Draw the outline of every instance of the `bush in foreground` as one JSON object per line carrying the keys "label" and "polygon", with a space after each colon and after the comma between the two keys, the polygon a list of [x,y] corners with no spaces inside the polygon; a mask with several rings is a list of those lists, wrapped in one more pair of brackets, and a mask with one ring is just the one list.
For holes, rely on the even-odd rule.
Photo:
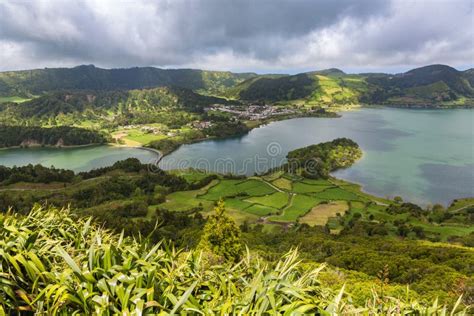
{"label": "bush in foreground", "polygon": [[27,312],[54,314],[136,315],[158,313],[162,315],[171,314],[305,314],[421,314],[446,313],[446,309],[435,304],[429,307],[422,306],[414,301],[376,296],[360,308],[349,305],[342,290],[335,294],[320,285],[317,275],[325,266],[310,270],[302,269],[296,251],[291,251],[273,265],[266,263],[248,253],[237,263],[208,266],[200,251],[187,251],[177,250],[165,243],[149,244],[146,239],[137,240],[112,233],[92,223],[90,219],[74,218],[68,210],[42,209],[36,206],[27,217],[9,214],[0,215],[0,315]]}

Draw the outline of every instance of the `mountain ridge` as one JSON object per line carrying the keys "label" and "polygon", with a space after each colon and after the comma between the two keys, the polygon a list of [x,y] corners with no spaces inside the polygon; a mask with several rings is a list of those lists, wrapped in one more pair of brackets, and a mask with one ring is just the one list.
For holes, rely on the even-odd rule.
{"label": "mountain ridge", "polygon": [[200,94],[231,99],[238,99],[249,102],[261,101],[275,103],[283,103],[294,102],[311,106],[333,107],[343,105],[373,104],[424,107],[439,107],[470,106],[474,105],[474,69],[460,71],[447,65],[434,64],[412,69],[403,73],[393,74],[374,73],[348,74],[337,68],[318,70],[291,75],[275,74],[238,73],[227,71],[217,71],[194,69],[167,69],[152,67],[140,67],[107,69],[89,65],[82,65],[71,68],[51,68],[17,71],[0,72],[0,97],[7,99],[16,96],[27,98],[59,91],[89,90],[104,91],[147,89],[162,87],[176,87],[188,89]]}

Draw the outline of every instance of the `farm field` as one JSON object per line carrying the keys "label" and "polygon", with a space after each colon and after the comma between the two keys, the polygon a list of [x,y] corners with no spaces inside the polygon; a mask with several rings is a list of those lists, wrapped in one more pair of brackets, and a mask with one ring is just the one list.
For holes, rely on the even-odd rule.
{"label": "farm field", "polygon": [[314,207],[305,215],[300,219],[300,223],[305,223],[311,226],[322,225],[326,225],[328,218],[336,216],[338,213],[342,215],[348,210],[348,206],[346,202],[342,201],[336,201],[338,202],[333,202],[325,204],[320,204]]}
{"label": "farm field", "polygon": [[[151,207],[162,208],[170,211],[185,212],[199,211],[205,216],[212,213],[212,209],[221,198],[224,202],[227,212],[238,224],[263,225],[264,230],[273,230],[298,224],[306,224],[310,226],[327,226],[332,233],[338,233],[356,219],[371,225],[380,225],[384,223],[388,235],[396,235],[398,227],[393,223],[403,222],[407,225],[421,227],[426,234],[440,240],[445,240],[453,235],[462,236],[474,232],[474,228],[455,223],[446,223],[435,225],[420,218],[413,217],[409,213],[391,214],[385,209],[395,203],[390,200],[378,197],[362,192],[359,185],[333,178],[325,179],[309,179],[279,171],[271,174],[246,178],[227,178],[221,175],[215,175],[216,179],[198,190],[176,192],[168,194],[165,202]],[[195,169],[171,171],[192,183],[196,183],[210,175]],[[474,203],[472,199],[455,200],[449,208],[455,214],[457,210],[461,211],[469,207]]]}
{"label": "farm field", "polygon": [[[344,199],[357,200],[358,196],[354,193],[340,189],[337,184],[332,183],[331,180],[315,180],[305,179],[280,172],[264,176],[240,179],[227,179],[221,176],[206,186],[198,190],[169,193],[166,197],[166,201],[156,206],[173,211],[189,211],[199,206],[203,214],[208,213],[219,199],[223,199],[229,214],[237,221],[247,220],[262,221],[267,225],[280,224],[292,224],[312,210],[316,206],[321,203],[330,202],[334,199],[338,199],[347,205]],[[202,180],[207,174],[196,170],[174,171],[172,172],[192,183]],[[324,211],[323,217],[319,217],[318,224],[324,225],[329,217],[336,215],[330,212]],[[362,195],[359,201],[362,205],[365,199]]]}

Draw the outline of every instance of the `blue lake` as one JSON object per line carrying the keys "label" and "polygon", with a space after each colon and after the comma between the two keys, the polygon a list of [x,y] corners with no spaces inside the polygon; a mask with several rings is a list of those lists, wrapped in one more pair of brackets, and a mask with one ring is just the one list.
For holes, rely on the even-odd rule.
{"label": "blue lake", "polygon": [[253,130],[245,136],[221,140],[212,140],[183,146],[162,160],[161,167],[167,169],[192,167],[222,172],[231,172],[251,175],[282,164],[288,151],[301,147],[342,137],[351,138],[359,144],[364,152],[363,158],[350,168],[334,172],[334,176],[361,184],[366,192],[385,197],[401,196],[406,200],[422,204],[447,203],[456,198],[474,196],[474,109],[442,110],[416,110],[381,108],[367,108],[343,113],[341,118],[300,118],[276,122]]}

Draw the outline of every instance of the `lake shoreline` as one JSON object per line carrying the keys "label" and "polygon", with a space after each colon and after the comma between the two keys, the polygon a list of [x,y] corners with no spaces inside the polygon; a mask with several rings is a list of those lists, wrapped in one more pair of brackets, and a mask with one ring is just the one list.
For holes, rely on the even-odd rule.
{"label": "lake shoreline", "polygon": [[64,145],[60,146],[52,145],[40,145],[42,144],[36,145],[22,146],[18,146],[0,147],[0,150],[19,149],[32,149],[41,148],[62,149],[67,149],[84,148],[88,147],[109,145],[109,143],[90,143],[92,144],[74,145]]}
{"label": "lake shoreline", "polygon": [[[124,144],[109,143],[115,146],[118,146],[130,148],[153,149],[161,155],[160,160],[178,150],[181,146],[194,144],[207,141],[218,140],[222,140],[236,138],[245,136],[253,130],[259,128],[264,127],[272,123],[282,121],[294,119],[299,118],[340,118],[341,116],[340,112],[327,112],[323,114],[313,115],[301,115],[295,114],[276,116],[271,118],[255,121],[245,121],[248,129],[245,133],[240,133],[228,136],[216,137],[218,136],[207,137],[189,140],[177,144],[175,147],[165,151],[151,147],[146,144],[142,146],[131,146]],[[360,107],[350,109],[355,110],[360,109]],[[250,122],[255,122],[256,124],[250,124]]]}
{"label": "lake shoreline", "polygon": [[[102,167],[88,151],[64,152],[76,156],[75,161],[65,159],[66,163],[60,160],[64,155],[54,149],[67,149],[107,146],[143,150],[154,154],[141,154],[136,151],[110,152],[107,148],[98,150],[103,157],[111,157],[110,163],[130,157],[139,157],[143,163],[160,163],[160,167],[165,170],[180,169],[196,166],[195,161],[200,157],[208,162],[209,166],[204,168],[212,172],[217,172],[215,158],[233,159],[235,165],[231,172],[235,174],[253,175],[254,159],[246,168],[241,167],[242,160],[252,158],[256,154],[267,159],[265,166],[277,167],[288,151],[341,137],[348,137],[358,142],[364,152],[364,158],[344,173],[336,172],[333,176],[349,183],[360,185],[364,193],[382,198],[400,196],[406,201],[427,205],[437,203],[448,205],[452,200],[468,197],[473,195],[465,190],[472,185],[468,176],[472,173],[463,167],[467,158],[470,164],[469,146],[465,145],[466,140],[470,141],[469,133],[449,126],[466,126],[472,114],[472,109],[461,109],[446,111],[419,109],[408,111],[403,108],[380,107],[374,108],[362,107],[343,112],[340,120],[314,120],[310,117],[288,117],[256,122],[247,134],[224,137],[212,137],[194,140],[181,144],[172,150],[166,152],[147,146],[133,146],[115,143],[66,146],[53,146],[15,147],[1,148],[2,156],[6,149],[19,149],[15,157],[5,153],[4,165],[10,166],[40,163],[46,165],[62,164],[62,168],[75,170],[80,168],[83,163],[90,169]],[[273,141],[281,145],[279,156],[268,156],[267,145]],[[418,166],[430,162],[438,164],[430,170],[419,171]],[[441,126],[443,129],[431,134],[424,133],[427,129],[432,130],[432,126]],[[37,153],[35,149],[42,148],[51,148],[51,154]],[[454,137],[460,140],[464,139],[464,143],[455,144],[448,141]],[[262,165],[254,170],[260,174],[266,168]],[[29,153],[24,155],[20,149],[34,149]],[[448,139],[440,140],[440,133],[446,134]],[[435,149],[441,147],[446,148],[442,152]],[[427,146],[419,146],[421,140]],[[176,162],[184,162],[187,164],[177,165]]]}
{"label": "lake shoreline", "polygon": [[[449,139],[462,137],[469,142],[469,130],[460,134],[460,130],[449,127],[448,123],[457,126],[468,126],[465,121],[473,114],[472,109],[413,109],[407,112],[405,108],[379,106],[356,108],[342,113],[342,120],[310,120],[310,118],[296,118],[296,122],[289,119],[263,123],[258,127],[265,127],[263,132],[255,130],[242,138],[234,140],[228,138],[218,142],[207,140],[200,145],[181,147],[163,158],[161,165],[166,170],[177,169],[177,161],[187,160],[186,166],[195,167],[198,156],[206,160],[210,171],[222,171],[222,164],[216,170],[216,157],[233,159],[235,164],[230,173],[252,175],[254,160],[242,170],[244,160],[256,156],[277,160],[278,164],[285,154],[293,149],[328,141],[340,137],[347,137],[357,142],[364,151],[364,158],[350,168],[350,172],[334,173],[337,178],[361,186],[362,192],[382,198],[400,196],[406,201],[425,205],[438,203],[448,205],[454,200],[470,197],[471,193],[465,190],[471,185],[467,176],[461,178],[454,176],[453,172],[460,172],[459,166],[460,162],[471,159],[469,153],[469,146],[455,144],[441,140],[439,134],[425,134],[426,129],[431,130],[432,126],[444,126],[442,131]],[[445,165],[444,169],[423,174],[418,169],[421,163],[434,161]],[[265,148],[270,142],[276,142],[282,146],[281,155],[273,157],[267,155]],[[446,176],[451,175],[449,184],[444,180],[439,179],[441,172],[447,172]],[[255,169],[259,174],[264,171],[262,167]],[[435,149],[441,147],[447,148],[443,152]],[[417,146],[422,142],[430,147]],[[432,135],[427,142],[426,135]],[[277,167],[274,163],[269,167]],[[465,175],[471,171],[463,171]],[[452,131],[453,135],[445,133]]]}

